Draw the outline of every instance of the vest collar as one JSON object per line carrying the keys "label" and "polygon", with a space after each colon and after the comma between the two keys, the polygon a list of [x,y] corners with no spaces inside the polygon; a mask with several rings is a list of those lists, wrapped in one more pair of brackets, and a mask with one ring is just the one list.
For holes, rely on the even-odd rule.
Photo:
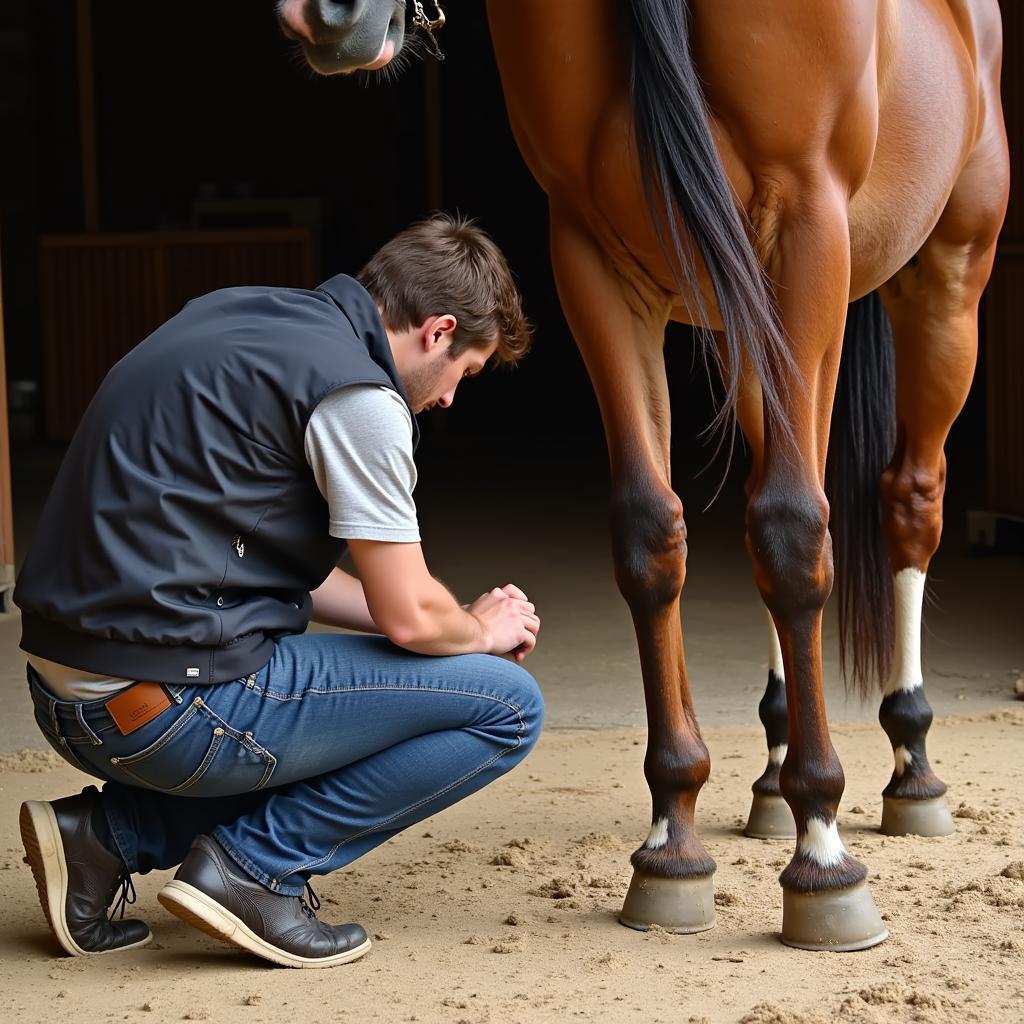
{"label": "vest collar", "polygon": [[[375,302],[366,290],[354,279],[347,275],[339,274],[322,283],[316,290],[327,295],[348,320],[373,360],[386,371],[399,395],[412,412],[409,399],[395,365],[385,327]],[[413,446],[418,445],[419,437],[418,421],[413,413]]]}

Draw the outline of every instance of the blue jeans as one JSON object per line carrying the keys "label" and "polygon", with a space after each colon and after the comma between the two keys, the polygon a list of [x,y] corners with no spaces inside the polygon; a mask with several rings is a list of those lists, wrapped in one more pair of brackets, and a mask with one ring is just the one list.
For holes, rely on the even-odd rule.
{"label": "blue jeans", "polygon": [[269,664],[246,678],[214,685],[165,687],[173,706],[128,736],[122,736],[102,701],[74,702],[57,701],[29,671],[36,720],[51,745],[70,763],[105,781],[101,799],[114,839],[129,870],[142,873],[179,864],[196,834],[212,834],[242,869],[274,891],[299,896],[309,876],[324,874],[346,865],[404,829],[475,792],[519,763],[536,742],[543,722],[543,700],[533,676],[513,662],[486,655],[431,657],[408,653],[380,637],[318,633],[281,639]]}

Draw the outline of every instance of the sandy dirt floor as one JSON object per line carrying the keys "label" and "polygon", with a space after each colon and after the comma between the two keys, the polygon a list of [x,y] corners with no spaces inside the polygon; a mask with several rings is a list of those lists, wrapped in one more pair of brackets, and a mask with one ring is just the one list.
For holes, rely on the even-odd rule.
{"label": "sandy dirt floor", "polygon": [[345,871],[320,880],[321,917],[362,922],[375,940],[371,953],[355,964],[324,971],[276,969],[192,930],[167,914],[154,897],[167,874],[142,877],[136,911],[150,922],[156,938],[149,948],[91,959],[60,958],[46,929],[16,830],[18,804],[25,798],[54,798],[79,788],[84,778],[47,752],[0,757],[0,877],[5,923],[0,935],[0,1021],[98,1021],[412,1021],[466,1024],[563,1021],[791,1024],[1024,1020],[1024,804],[1019,787],[1024,747],[1024,706],[1009,704],[1005,708],[937,719],[930,738],[931,756],[949,787],[958,833],[942,840],[879,836],[880,790],[888,778],[892,758],[882,731],[867,723],[838,724],[832,734],[848,775],[840,822],[849,849],[868,864],[875,898],[892,934],[885,944],[858,954],[815,954],[785,948],[778,942],[782,897],[775,878],[789,857],[789,844],[745,839],[740,833],[749,803],[749,784],[763,768],[762,733],[753,726],[716,726],[705,731],[715,767],[698,807],[705,842],[716,860],[717,927],[696,937],[631,931],[615,921],[629,878],[628,854],[648,831],[648,797],[641,770],[644,732],[636,729],[548,730],[529,761],[487,790],[404,834]]}

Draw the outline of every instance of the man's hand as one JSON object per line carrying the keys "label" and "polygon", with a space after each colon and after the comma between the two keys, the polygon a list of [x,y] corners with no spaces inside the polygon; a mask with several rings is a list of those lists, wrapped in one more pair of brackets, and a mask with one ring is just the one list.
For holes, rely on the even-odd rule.
{"label": "man's hand", "polygon": [[535,647],[540,627],[540,621],[533,604],[519,588],[510,583],[501,588],[496,588],[480,596],[476,601],[465,607],[468,612],[479,620],[490,643],[488,653],[502,655],[521,663]]}

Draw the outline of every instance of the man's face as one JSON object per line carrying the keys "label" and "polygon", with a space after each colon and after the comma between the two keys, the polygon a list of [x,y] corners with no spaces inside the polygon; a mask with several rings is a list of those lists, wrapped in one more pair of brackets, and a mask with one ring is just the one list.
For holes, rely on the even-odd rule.
{"label": "man's face", "polygon": [[448,408],[453,403],[456,390],[462,381],[481,372],[487,361],[497,348],[497,340],[486,347],[470,346],[455,358],[450,357],[451,335],[445,334],[438,338],[429,348],[419,352],[416,361],[402,373],[402,382],[406,390],[412,411],[416,414],[437,406]]}

